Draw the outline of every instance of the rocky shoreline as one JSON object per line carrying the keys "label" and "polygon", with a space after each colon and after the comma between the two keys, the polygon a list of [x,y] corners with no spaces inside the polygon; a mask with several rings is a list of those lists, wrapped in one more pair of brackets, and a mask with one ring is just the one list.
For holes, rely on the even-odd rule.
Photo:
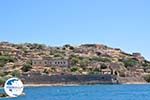
{"label": "rocky shoreline", "polygon": [[[99,85],[97,84],[26,84],[23,86],[28,87],[41,87],[54,86],[75,86],[88,85]],[[136,82],[130,82],[126,83],[118,84],[119,85],[143,85],[141,84],[145,85],[143,84],[148,84],[150,83]],[[118,85],[116,84],[111,84],[112,85]],[[101,85],[103,85],[102,83]],[[106,85],[105,83],[104,85]],[[110,85],[110,84],[109,84],[109,85]]]}

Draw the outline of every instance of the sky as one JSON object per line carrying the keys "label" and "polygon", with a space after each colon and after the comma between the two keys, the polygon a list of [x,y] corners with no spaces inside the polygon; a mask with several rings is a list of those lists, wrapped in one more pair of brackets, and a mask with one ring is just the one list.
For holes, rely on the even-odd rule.
{"label": "sky", "polygon": [[116,48],[120,48],[124,51],[129,53],[136,52],[140,52],[146,59],[150,60],[150,49],[149,45],[150,41],[150,0],[0,0],[0,41],[6,41],[14,43],[23,43],[27,42],[32,43],[39,43],[48,45],[53,46],[57,46],[66,44],[77,45],[88,43],[104,44]]}

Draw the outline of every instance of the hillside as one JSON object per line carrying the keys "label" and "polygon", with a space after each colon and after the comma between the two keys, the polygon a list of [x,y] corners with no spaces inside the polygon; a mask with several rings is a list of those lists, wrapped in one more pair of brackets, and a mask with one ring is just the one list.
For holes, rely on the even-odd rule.
{"label": "hillside", "polygon": [[[132,77],[133,78],[137,78],[141,77],[141,79],[144,79],[149,82],[150,80],[150,62],[145,59],[140,53],[136,53],[130,54],[126,53],[120,49],[118,48],[112,48],[105,45],[97,44],[83,44],[79,46],[74,46],[68,45],[68,44],[61,47],[52,47],[41,44],[33,44],[29,43],[19,44],[15,44],[7,42],[0,42],[0,84],[4,83],[4,81],[10,77],[15,76],[19,77],[20,76],[25,73],[38,73],[50,75],[65,75],[69,74],[74,75],[93,75],[106,74],[110,74],[118,76],[120,79],[124,78],[128,78]],[[42,65],[34,66],[32,60],[35,59],[42,59],[45,58],[58,60],[62,60],[66,59],[69,63],[67,67],[57,66],[47,65],[47,66],[40,64]]]}

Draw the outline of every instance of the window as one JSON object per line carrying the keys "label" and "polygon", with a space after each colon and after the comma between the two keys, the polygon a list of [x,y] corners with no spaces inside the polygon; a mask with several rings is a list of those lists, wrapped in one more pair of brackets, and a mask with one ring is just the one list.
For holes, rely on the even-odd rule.
{"label": "window", "polygon": [[57,64],[57,62],[54,63]]}
{"label": "window", "polygon": [[36,66],[36,64],[35,60],[33,64],[35,64]]}
{"label": "window", "polygon": [[46,64],[47,64],[46,60],[45,63]]}

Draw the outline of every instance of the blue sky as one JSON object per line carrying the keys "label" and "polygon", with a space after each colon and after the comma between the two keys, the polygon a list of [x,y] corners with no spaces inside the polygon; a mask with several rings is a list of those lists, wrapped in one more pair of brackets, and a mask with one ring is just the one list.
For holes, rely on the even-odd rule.
{"label": "blue sky", "polygon": [[85,43],[96,43],[105,44],[112,47],[120,48],[125,51],[130,53],[133,52],[141,52],[146,58],[150,60],[150,49],[149,45],[150,41],[150,0],[0,0],[0,41],[7,41],[17,43],[31,42],[32,43],[43,43],[49,45],[57,45],[70,44],[77,45]]}

